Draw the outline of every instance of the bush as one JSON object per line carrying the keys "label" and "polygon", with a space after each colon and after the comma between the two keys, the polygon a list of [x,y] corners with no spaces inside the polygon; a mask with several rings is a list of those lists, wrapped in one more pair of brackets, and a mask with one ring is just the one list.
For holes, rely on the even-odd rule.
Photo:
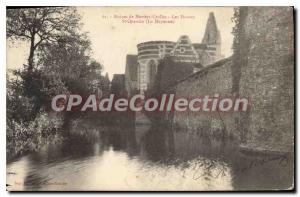
{"label": "bush", "polygon": [[38,114],[36,118],[32,121],[26,124],[23,122],[19,122],[12,120],[7,120],[7,153],[8,159],[12,158],[19,155],[32,151],[36,151],[42,146],[48,145],[50,143],[57,143],[57,141],[49,140],[44,140],[42,139],[52,138],[56,135],[56,139],[62,140],[62,136],[59,132],[63,124],[63,120],[61,116],[51,116],[45,112],[43,112]]}

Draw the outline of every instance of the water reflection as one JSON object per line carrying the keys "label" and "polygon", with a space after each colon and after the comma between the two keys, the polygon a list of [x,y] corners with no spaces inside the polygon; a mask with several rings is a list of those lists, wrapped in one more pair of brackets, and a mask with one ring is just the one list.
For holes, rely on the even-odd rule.
{"label": "water reflection", "polygon": [[284,160],[285,169],[277,160],[263,162],[259,165],[254,165],[248,168],[242,168],[253,161],[242,157],[233,142],[213,139],[184,131],[174,132],[166,128],[154,128],[147,125],[140,125],[124,128],[116,127],[105,128],[89,124],[82,124],[71,129],[72,137],[60,147],[50,147],[46,150],[25,156],[7,165],[7,177],[8,189],[19,190],[221,190],[244,189],[263,189],[283,187],[283,181],[288,186],[293,172],[288,171],[291,167],[292,160]]}

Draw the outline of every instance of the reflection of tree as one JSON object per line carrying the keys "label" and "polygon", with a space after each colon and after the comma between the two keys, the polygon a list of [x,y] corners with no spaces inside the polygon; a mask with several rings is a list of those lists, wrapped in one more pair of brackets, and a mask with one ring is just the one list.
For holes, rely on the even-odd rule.
{"label": "reflection of tree", "polygon": [[194,161],[192,169],[194,170],[193,177],[194,180],[201,179],[199,178],[204,177],[204,179],[208,180],[212,178],[217,178],[220,176],[226,176],[226,172],[228,171],[228,167],[226,163],[223,162],[218,160],[202,158],[199,158]]}
{"label": "reflection of tree", "polygon": [[24,182],[25,190],[36,190],[40,189],[46,184],[48,180],[43,177],[38,169],[43,170],[37,167],[36,168],[37,170],[29,172],[26,174]]}
{"label": "reflection of tree", "polygon": [[161,127],[151,127],[144,139],[145,139],[144,144],[145,142],[145,149],[150,160],[157,161],[163,160],[164,161],[168,160],[172,158],[174,154],[174,142],[172,131],[168,129]]}

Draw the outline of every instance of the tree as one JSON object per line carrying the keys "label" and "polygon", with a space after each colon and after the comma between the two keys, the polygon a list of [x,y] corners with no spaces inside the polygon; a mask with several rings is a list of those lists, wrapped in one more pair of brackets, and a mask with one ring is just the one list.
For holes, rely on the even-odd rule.
{"label": "tree", "polygon": [[[7,40],[19,40],[24,41],[29,43],[29,54],[27,62],[23,69],[14,71],[15,76],[20,76],[19,84],[22,88],[19,92],[22,98],[29,98],[33,104],[33,114],[37,114],[42,106],[44,106],[50,95],[56,92],[66,90],[64,82],[60,78],[54,79],[45,74],[45,69],[41,69],[41,67],[46,67],[46,63],[41,66],[40,62],[43,55],[47,53],[48,46],[65,46],[71,43],[76,39],[80,40],[80,42],[76,42],[78,49],[85,45],[89,46],[87,38],[82,42],[81,35],[79,32],[80,28],[80,22],[79,24],[80,17],[75,8],[65,7],[45,7],[41,8],[38,7],[34,8],[7,9]],[[38,61],[34,61],[37,56]],[[48,66],[52,66],[54,64],[48,64]],[[62,58],[66,58],[61,56],[60,56]]]}
{"label": "tree", "polygon": [[105,77],[102,78],[101,83],[102,90],[105,92],[109,92],[110,90],[110,80],[107,72],[105,76]]}
{"label": "tree", "polygon": [[32,72],[35,66],[34,61],[34,57],[36,49],[43,43],[51,43],[58,42],[61,38],[62,35],[68,35],[72,34],[77,31],[79,26],[79,22],[80,18],[75,8],[65,7],[47,7],[43,8],[34,8],[12,9],[7,9],[7,37],[12,40],[16,39],[19,40],[28,41],[30,44],[28,60],[28,73]]}
{"label": "tree", "polygon": [[15,76],[20,76],[18,83],[21,91],[17,91],[21,96],[21,98],[27,98],[33,104],[32,111],[32,119],[34,119],[36,114],[43,108],[47,108],[53,96],[58,94],[77,93],[83,95],[92,93],[99,89],[103,90],[101,86],[107,86],[107,82],[103,84],[104,78],[101,74],[103,70],[103,66],[99,63],[91,58],[91,44],[86,34],[80,31],[80,25],[79,21],[80,17],[74,8],[50,7],[46,8],[8,9],[7,30],[8,39],[19,39],[30,42],[30,45],[27,69],[18,70],[14,72]]}
{"label": "tree", "polygon": [[[81,115],[80,113],[65,113],[58,115],[53,118],[53,114],[46,114],[50,107],[53,96],[60,94],[77,93],[83,95],[93,92],[95,88],[99,85],[102,78],[101,73],[104,67],[90,57],[91,51],[91,44],[85,33],[80,32],[79,16],[74,8],[49,7],[47,8],[34,8],[12,9],[7,9],[7,39],[25,41],[30,43],[28,61],[24,68],[26,69],[14,70],[13,73],[17,78],[7,78],[7,133],[8,151],[16,153],[23,149],[29,149],[27,143],[28,139],[38,141],[36,131],[43,135],[52,133],[62,126],[62,119],[67,126],[71,117]],[[21,143],[21,148],[15,145]]]}
{"label": "tree", "polygon": [[52,44],[46,43],[41,45],[42,50],[38,52],[38,60],[37,65],[38,69],[42,71],[45,78],[50,78],[52,81],[57,80],[61,80],[66,87],[70,92],[83,94],[90,93],[98,87],[103,66],[96,61],[90,58],[90,42],[87,38],[85,34],[71,34],[73,35],[64,36],[62,40],[57,43]]}

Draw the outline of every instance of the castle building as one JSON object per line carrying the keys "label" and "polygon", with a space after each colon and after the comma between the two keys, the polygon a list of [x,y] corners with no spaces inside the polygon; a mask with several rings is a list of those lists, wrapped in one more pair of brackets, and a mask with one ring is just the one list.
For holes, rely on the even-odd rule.
{"label": "castle building", "polygon": [[[131,92],[132,88],[137,89],[142,93],[153,86],[155,79],[157,71],[157,67],[160,61],[169,55],[176,62],[201,64],[204,67],[222,58],[221,51],[221,38],[220,33],[217,27],[216,20],[214,14],[211,12],[209,15],[207,22],[204,36],[201,43],[192,43],[189,37],[185,35],[180,36],[177,42],[167,41],[152,41],[140,43],[137,46],[138,55],[135,56],[137,63],[133,61],[133,55],[128,55],[126,61],[126,67],[127,75],[125,71],[125,84],[129,84],[126,87],[127,92]],[[137,68],[136,77],[131,75]],[[200,68],[195,67],[193,72],[197,72]],[[131,80],[135,79],[135,81]]]}

